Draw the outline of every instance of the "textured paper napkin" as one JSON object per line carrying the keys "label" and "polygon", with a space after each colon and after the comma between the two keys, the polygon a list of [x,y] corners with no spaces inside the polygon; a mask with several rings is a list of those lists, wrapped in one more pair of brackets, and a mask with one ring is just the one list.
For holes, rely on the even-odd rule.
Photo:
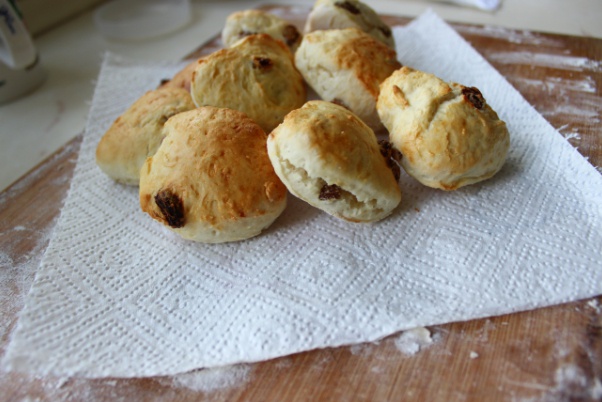
{"label": "textured paper napkin", "polygon": [[64,375],[125,377],[167,375],[198,368],[257,361],[307,350],[375,340],[404,329],[508,313],[602,294],[602,176],[512,88],[467,42],[430,11],[405,28],[395,30],[402,63],[482,90],[485,97],[507,123],[512,136],[508,162],[494,179],[450,193],[424,187],[406,176],[402,177],[403,202],[392,216],[376,224],[351,224],[329,216],[291,196],[286,211],[266,233],[248,241],[218,245],[196,244],[179,239],[139,210],[137,190],[114,183],[95,167],[94,152],[98,140],[114,119],[141,94],[178,70],[182,65],[141,66],[109,57],[103,64],[69,195],[4,359],[6,368]]}

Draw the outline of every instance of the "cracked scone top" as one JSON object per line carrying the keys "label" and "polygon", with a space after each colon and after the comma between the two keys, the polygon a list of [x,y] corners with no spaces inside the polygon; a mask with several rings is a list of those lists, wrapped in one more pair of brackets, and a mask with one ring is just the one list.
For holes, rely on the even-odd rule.
{"label": "cracked scone top", "polygon": [[181,112],[190,110],[195,107],[187,90],[175,87],[163,87],[145,93],[138,99],[121,115],[116,119],[101,139],[96,149],[96,162],[103,172],[115,180],[124,184],[133,185],[138,185],[140,169],[147,157],[153,155],[163,139],[163,127],[168,118]]}
{"label": "cracked scone top", "polygon": [[386,45],[392,49],[395,49],[395,42],[390,28],[379,16],[372,8],[365,3],[357,0],[317,0],[314,4],[308,16],[304,30],[307,33],[319,30],[354,28],[360,29]]}
{"label": "cracked scone top", "polygon": [[391,142],[402,154],[401,164],[405,171],[426,186],[447,190],[452,190],[490,178],[498,172],[504,164],[510,144],[509,134],[505,123],[499,119],[497,114],[487,103],[479,90],[473,87],[468,87],[455,83],[446,83],[434,75],[406,67],[402,67],[382,83],[377,105],[379,116],[389,132]]}
{"label": "cracked scone top", "polygon": [[165,123],[165,139],[153,157],[147,159],[141,171],[139,195],[141,209],[185,239],[209,243],[216,243],[241,240],[255,236],[270,225],[279,216],[286,206],[286,188],[275,173],[267,154],[266,145],[267,135],[254,121],[241,112],[230,109],[210,107],[202,107],[176,115]]}
{"label": "cracked scone top", "polygon": [[192,98],[196,106],[211,106],[235,109],[245,113],[254,120],[268,133],[279,124],[288,112],[301,106],[306,101],[306,88],[302,77],[295,67],[292,53],[284,43],[266,34],[258,34],[245,37],[230,48],[220,50],[198,60],[196,67],[192,75],[191,90]]}
{"label": "cracked scone top", "polygon": [[390,214],[401,200],[401,192],[393,173],[381,153],[374,132],[355,115],[344,107],[325,101],[309,101],[301,108],[293,111],[286,116],[284,120],[268,137],[268,154],[276,172],[291,193],[320,209],[339,218],[355,222],[370,222],[382,219]]}
{"label": "cracked scone top", "polygon": [[233,13],[228,16],[221,34],[222,40],[225,46],[228,47],[233,45],[244,37],[261,33],[267,34],[283,42],[294,52],[300,43],[302,36],[296,26],[285,20],[273,14],[260,10],[246,10]]}
{"label": "cracked scone top", "polygon": [[356,114],[369,126],[375,131],[380,131],[383,127],[376,110],[376,102],[380,89],[380,85],[388,76],[401,67],[396,57],[396,52],[376,40],[361,30],[354,28],[315,31],[305,35],[295,55],[295,64],[307,82],[323,100],[334,102],[346,107]]}

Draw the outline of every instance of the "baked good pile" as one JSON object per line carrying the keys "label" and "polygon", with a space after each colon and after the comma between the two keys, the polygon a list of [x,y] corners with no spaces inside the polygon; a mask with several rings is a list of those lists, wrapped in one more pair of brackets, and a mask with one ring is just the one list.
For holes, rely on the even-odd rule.
{"label": "baked good pile", "polygon": [[96,160],[101,170],[117,182],[138,186],[141,210],[185,239],[208,243],[239,241],[258,235],[285,212],[288,193],[331,215],[352,222],[376,222],[389,216],[401,202],[400,168],[426,186],[449,191],[490,178],[502,168],[509,149],[509,134],[505,124],[488,104],[479,89],[445,81],[429,73],[403,66],[397,59],[392,31],[369,6],[357,0],[316,0],[302,30],[276,15],[257,10],[245,10],[228,16],[221,35],[224,48],[192,62],[168,80],[139,98],[113,123],[97,145]]}

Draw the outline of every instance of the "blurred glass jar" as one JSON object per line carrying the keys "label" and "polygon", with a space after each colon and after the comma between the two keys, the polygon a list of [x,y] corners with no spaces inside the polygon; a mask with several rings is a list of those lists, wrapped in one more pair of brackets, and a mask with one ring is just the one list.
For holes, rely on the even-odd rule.
{"label": "blurred glass jar", "polygon": [[156,37],[175,31],[188,23],[191,19],[191,10],[189,0],[114,0],[99,7],[94,14],[94,20],[97,28],[106,38],[120,40],[132,40]]}
{"label": "blurred glass jar", "polygon": [[20,13],[12,0],[0,0],[0,104],[12,101],[31,92],[44,82],[47,74],[40,62],[39,56],[32,39],[24,24]]}

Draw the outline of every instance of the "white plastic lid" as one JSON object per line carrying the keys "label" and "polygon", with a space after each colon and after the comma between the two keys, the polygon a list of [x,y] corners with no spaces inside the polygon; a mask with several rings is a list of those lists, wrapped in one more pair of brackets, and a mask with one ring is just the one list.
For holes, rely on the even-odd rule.
{"label": "white plastic lid", "polygon": [[113,0],[101,6],[95,11],[94,20],[97,27],[104,36],[111,39],[129,40],[142,39],[160,36],[174,31],[188,23],[191,19],[191,13],[189,0]]}

